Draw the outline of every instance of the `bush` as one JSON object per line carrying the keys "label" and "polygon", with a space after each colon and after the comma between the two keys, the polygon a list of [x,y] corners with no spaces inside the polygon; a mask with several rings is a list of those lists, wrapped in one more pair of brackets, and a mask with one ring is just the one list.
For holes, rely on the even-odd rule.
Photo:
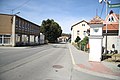
{"label": "bush", "polygon": [[81,39],[78,35],[75,41],[76,42],[78,43]]}

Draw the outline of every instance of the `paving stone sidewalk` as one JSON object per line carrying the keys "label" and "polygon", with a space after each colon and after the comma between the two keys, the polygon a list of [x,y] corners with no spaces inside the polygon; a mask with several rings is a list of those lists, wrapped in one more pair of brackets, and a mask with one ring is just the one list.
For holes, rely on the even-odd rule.
{"label": "paving stone sidewalk", "polygon": [[74,59],[75,65],[76,66],[80,68],[80,69],[84,69],[81,71],[85,71],[83,70],[87,71],[85,70],[95,73],[93,72],[98,73],[102,74],[101,75],[105,74],[115,76],[120,77],[120,67],[116,66],[118,65],[113,63],[101,61],[102,62],[91,62],[88,60],[89,54],[87,53],[76,49],[73,45],[69,44],[68,43],[69,47],[70,51],[71,49],[71,53]]}

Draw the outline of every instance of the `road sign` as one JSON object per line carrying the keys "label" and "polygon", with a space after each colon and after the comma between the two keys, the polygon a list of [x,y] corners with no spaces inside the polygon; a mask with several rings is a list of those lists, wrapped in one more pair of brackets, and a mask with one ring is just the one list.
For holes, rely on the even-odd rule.
{"label": "road sign", "polygon": [[113,8],[120,8],[120,3],[116,3],[118,4],[109,4],[108,7]]}

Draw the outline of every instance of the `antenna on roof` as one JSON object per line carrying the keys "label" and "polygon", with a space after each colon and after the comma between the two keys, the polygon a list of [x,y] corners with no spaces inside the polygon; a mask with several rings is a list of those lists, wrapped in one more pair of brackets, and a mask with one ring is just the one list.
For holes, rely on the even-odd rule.
{"label": "antenna on roof", "polygon": [[98,16],[98,9],[96,9],[96,16]]}

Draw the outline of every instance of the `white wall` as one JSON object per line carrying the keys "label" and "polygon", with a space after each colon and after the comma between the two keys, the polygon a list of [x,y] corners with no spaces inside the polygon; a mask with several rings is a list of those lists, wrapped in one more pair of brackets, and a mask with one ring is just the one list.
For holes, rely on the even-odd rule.
{"label": "white wall", "polygon": [[[98,37],[98,35],[102,36],[102,28],[103,27],[99,28],[95,27],[97,28],[90,28],[90,35],[97,35]],[[94,29],[98,29],[98,32],[94,32]]]}
{"label": "white wall", "polygon": [[102,47],[101,48],[102,44],[102,39],[89,39],[90,45],[90,50],[89,57],[89,61],[95,61],[100,62],[101,61]]}
{"label": "white wall", "polygon": [[[120,40],[119,36],[107,36],[107,48],[109,51],[112,50],[112,44],[115,44],[115,49],[118,50],[119,54],[120,52]],[[106,36],[104,36],[103,41],[103,45],[105,48],[105,44]]]}
{"label": "white wall", "polygon": [[[90,26],[85,22],[81,22],[81,23],[77,25],[72,28],[71,34],[72,38],[71,36],[71,42],[74,42],[78,35],[79,36],[81,39],[82,41],[84,37],[89,35],[87,33],[86,32],[84,36],[84,31],[88,31],[86,30],[90,28]],[[79,34],[77,34],[78,29],[80,31]],[[82,26],[82,24],[85,24],[85,26]]]}
{"label": "white wall", "polygon": [[45,37],[41,32],[40,34],[40,44],[44,44],[45,43],[44,40],[45,42]]}

